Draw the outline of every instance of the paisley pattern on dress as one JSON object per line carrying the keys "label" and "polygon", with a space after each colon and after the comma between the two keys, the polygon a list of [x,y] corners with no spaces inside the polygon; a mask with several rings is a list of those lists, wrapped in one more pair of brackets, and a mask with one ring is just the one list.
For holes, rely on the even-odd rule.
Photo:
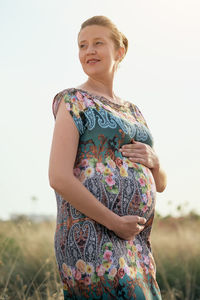
{"label": "paisley pattern on dress", "polygon": [[161,299],[160,290],[156,280],[156,267],[151,249],[150,236],[154,215],[156,199],[156,189],[154,179],[150,169],[141,164],[132,162],[121,154],[119,148],[125,144],[131,143],[132,139],[153,146],[153,139],[145,120],[139,108],[131,102],[125,101],[123,105],[113,103],[104,97],[94,95],[80,89],[70,88],[60,92],[54,97],[52,107],[55,120],[58,108],[62,98],[65,103],[66,109],[71,115],[79,133],[79,143],[73,172],[75,177],[103,204],[119,216],[130,215],[138,215],[146,218],[147,222],[143,230],[134,240],[128,241],[121,239],[105,227],[91,219],[74,208],[70,203],[70,199],[63,199],[55,189],[55,194],[57,202],[57,223],[55,235],[55,252],[59,272],[63,285],[64,299],[147,299]]}

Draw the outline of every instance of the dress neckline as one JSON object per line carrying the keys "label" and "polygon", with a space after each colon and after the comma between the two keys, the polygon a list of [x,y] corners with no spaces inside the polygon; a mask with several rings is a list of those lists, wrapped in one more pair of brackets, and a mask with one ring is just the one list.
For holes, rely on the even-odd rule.
{"label": "dress neckline", "polygon": [[103,102],[105,102],[110,105],[110,104],[116,107],[124,107],[128,104],[126,103],[130,103],[128,101],[124,101],[124,103],[122,104],[115,103],[111,101],[107,98],[106,97],[94,94],[86,90],[79,88],[72,88],[72,90],[79,91],[85,93],[89,96],[93,97],[101,101],[103,100]]}

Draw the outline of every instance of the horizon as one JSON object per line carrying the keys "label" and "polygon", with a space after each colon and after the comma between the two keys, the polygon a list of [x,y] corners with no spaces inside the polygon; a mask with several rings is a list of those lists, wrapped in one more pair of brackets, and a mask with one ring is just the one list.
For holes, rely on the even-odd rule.
{"label": "horizon", "polygon": [[200,210],[199,194],[195,191],[199,183],[200,158],[199,154],[200,142],[198,130],[198,123],[200,107],[200,78],[199,74],[200,64],[200,40],[196,38],[200,33],[200,2],[196,0],[187,1],[175,0],[171,3],[165,0],[161,3],[157,0],[141,2],[133,0],[127,0],[126,5],[117,5],[115,0],[102,0],[96,7],[96,2],[89,0],[82,2],[74,1],[70,4],[64,0],[25,1],[21,0],[14,2],[10,0],[1,3],[0,17],[2,46],[0,59],[1,69],[1,133],[0,163],[1,167],[1,205],[0,218],[7,218],[13,213],[57,214],[57,206],[54,190],[50,187],[48,179],[48,165],[54,125],[54,119],[52,111],[52,102],[55,95],[63,89],[77,86],[86,80],[78,58],[77,36],[81,23],[93,15],[107,15],[129,39],[129,49],[116,74],[114,89],[116,94],[138,106],[145,118],[154,138],[156,151],[167,174],[168,182],[166,190],[162,193],[157,193],[156,211],[163,216],[175,213],[177,206],[181,205],[186,212],[193,210],[199,214]]}

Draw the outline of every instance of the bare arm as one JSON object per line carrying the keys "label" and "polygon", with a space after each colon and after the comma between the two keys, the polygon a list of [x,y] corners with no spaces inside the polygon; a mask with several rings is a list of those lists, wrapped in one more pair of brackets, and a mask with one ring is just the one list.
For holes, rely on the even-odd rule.
{"label": "bare arm", "polygon": [[50,186],[54,189],[66,200],[78,210],[90,218],[103,225],[109,229],[114,231],[119,237],[126,239],[131,239],[143,229],[143,226],[140,226],[136,223],[145,223],[145,219],[136,216],[120,217],[105,206],[97,199],[94,196],[73,174],[73,169],[76,156],[79,139],[79,134],[70,114],[66,109],[64,101],[62,99],[57,113],[51,149],[49,164],[49,180]]}
{"label": "bare arm", "polygon": [[163,192],[165,190],[167,183],[167,177],[165,172],[160,166],[159,159],[158,162],[155,166],[156,167],[154,167],[150,169],[153,175],[155,181],[156,187],[157,192]]}

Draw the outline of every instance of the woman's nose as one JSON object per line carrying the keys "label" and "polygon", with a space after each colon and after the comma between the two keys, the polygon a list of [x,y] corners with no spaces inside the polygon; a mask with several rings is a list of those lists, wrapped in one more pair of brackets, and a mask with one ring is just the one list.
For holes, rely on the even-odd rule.
{"label": "woman's nose", "polygon": [[88,45],[87,51],[87,55],[94,54],[96,54],[96,50],[93,45],[89,46]]}

